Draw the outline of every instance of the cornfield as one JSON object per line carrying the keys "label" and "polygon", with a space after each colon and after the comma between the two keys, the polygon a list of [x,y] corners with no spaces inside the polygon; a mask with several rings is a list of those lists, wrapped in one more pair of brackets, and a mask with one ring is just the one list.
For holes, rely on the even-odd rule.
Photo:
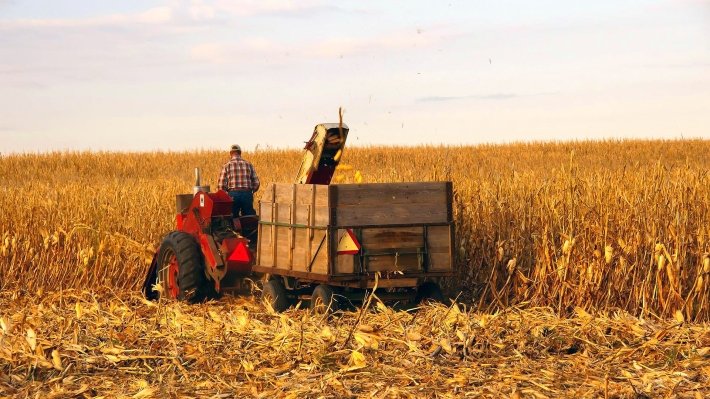
{"label": "cornfield", "polygon": [[[710,141],[617,141],[499,145],[347,148],[335,183],[453,180],[458,275],[444,286],[460,305],[425,307],[419,317],[378,306],[361,319],[345,313],[327,331],[304,310],[292,310],[283,316],[271,314],[257,303],[243,298],[229,298],[216,305],[146,304],[137,293],[156,246],[174,224],[174,195],[191,191],[194,167],[199,166],[213,187],[226,154],[215,151],[134,153],[88,152],[11,155],[0,157],[0,395],[74,397],[115,396],[118,391],[138,396],[167,395],[203,397],[228,392],[253,396],[332,397],[354,396],[401,397],[481,395],[527,397],[585,396],[636,397],[647,395],[694,397],[710,394],[708,360],[710,308]],[[255,166],[262,183],[292,181],[300,163],[301,151],[268,149],[244,154]],[[581,362],[587,374],[576,374],[574,362]],[[128,381],[114,385],[116,375]],[[398,373],[402,368],[419,376]],[[507,364],[496,369],[484,364]],[[559,375],[570,375],[568,385]],[[371,375],[382,377],[378,386]]]}

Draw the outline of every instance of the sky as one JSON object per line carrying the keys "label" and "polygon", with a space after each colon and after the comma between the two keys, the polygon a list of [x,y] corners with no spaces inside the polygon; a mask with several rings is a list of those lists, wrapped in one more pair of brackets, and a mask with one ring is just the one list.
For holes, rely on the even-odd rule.
{"label": "sky", "polygon": [[349,145],[465,144],[622,138],[710,138],[710,0],[519,1],[509,0],[393,0],[389,1],[255,0],[0,0],[0,153],[76,150],[126,151],[220,149],[237,142],[247,151],[259,148],[300,148],[317,123],[338,121],[338,107],[344,107],[344,121],[350,128]]}

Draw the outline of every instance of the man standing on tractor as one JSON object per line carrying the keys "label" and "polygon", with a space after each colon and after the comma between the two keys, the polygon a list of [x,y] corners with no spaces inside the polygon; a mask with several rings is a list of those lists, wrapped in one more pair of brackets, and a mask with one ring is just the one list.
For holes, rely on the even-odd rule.
{"label": "man standing on tractor", "polygon": [[223,167],[218,180],[218,188],[227,192],[233,200],[233,206],[232,211],[235,218],[240,216],[255,215],[256,213],[253,207],[253,193],[259,189],[260,182],[252,164],[241,157],[241,147],[235,144],[230,147],[230,154],[231,158]]}

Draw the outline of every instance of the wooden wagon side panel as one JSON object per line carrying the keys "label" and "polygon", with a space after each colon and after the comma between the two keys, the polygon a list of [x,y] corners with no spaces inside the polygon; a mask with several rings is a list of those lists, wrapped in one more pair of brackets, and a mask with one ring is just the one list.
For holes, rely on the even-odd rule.
{"label": "wooden wagon side panel", "polygon": [[[264,223],[260,223],[258,233],[257,259],[257,263],[262,266],[274,267],[273,260],[273,253],[274,245],[273,236],[275,232],[275,226]],[[272,215],[271,215],[273,204],[262,199],[259,205],[259,213],[260,221],[269,223],[272,222]]]}
{"label": "wooden wagon side panel", "polygon": [[338,226],[410,225],[415,224],[444,223],[449,222],[451,217],[451,206],[449,202],[450,183],[444,182],[420,182],[422,183],[362,184],[337,185],[331,186],[331,199],[333,211],[331,217],[331,223]]}
{"label": "wooden wagon side panel", "polygon": [[[452,185],[447,182],[427,182],[423,183],[407,183],[344,185],[330,185],[271,184],[267,187],[259,205],[261,220],[260,226],[257,267],[261,269],[274,269],[269,273],[307,277],[319,281],[348,278],[359,279],[364,273],[402,271],[404,275],[430,272],[439,273],[451,273],[453,264]],[[352,230],[360,243],[361,252],[355,255],[337,254],[338,242],[347,229]]]}
{"label": "wooden wagon side panel", "polygon": [[257,260],[259,266],[274,268],[274,274],[283,269],[296,272],[316,273],[326,275],[328,271],[328,255],[326,243],[326,228],[329,220],[328,191],[326,186],[275,183],[268,186],[259,204],[261,224]]}

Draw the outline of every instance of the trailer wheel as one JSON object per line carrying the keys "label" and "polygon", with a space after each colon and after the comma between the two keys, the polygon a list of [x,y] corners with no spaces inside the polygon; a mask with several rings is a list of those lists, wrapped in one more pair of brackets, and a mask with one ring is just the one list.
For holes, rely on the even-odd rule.
{"label": "trailer wheel", "polygon": [[418,287],[417,292],[416,298],[415,300],[417,304],[427,301],[432,302],[444,303],[445,301],[444,297],[438,284],[434,282],[429,281],[424,283]]}
{"label": "trailer wheel", "polygon": [[208,298],[216,296],[216,292],[207,279],[204,273],[204,266],[200,249],[193,236],[181,231],[173,231],[166,236],[161,244],[158,259],[157,281],[162,287],[161,296],[173,299],[183,300],[193,303],[200,302]]}
{"label": "trailer wheel", "polygon": [[289,308],[291,304],[282,281],[278,279],[272,279],[264,283],[262,294],[262,299],[269,303],[275,312],[282,312]]}
{"label": "trailer wheel", "polygon": [[328,314],[336,312],[339,308],[339,304],[336,297],[335,298],[333,290],[330,286],[323,284],[319,284],[314,290],[311,297],[310,308],[315,314]]}

